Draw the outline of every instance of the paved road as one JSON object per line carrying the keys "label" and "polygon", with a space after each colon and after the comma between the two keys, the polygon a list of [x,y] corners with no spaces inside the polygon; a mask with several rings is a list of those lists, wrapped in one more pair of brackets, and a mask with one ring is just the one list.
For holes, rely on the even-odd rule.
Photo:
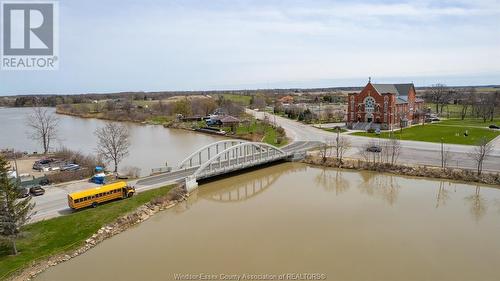
{"label": "paved road", "polygon": [[[73,192],[91,187],[98,186],[85,180],[57,186],[51,186],[46,189],[46,193],[42,196],[32,198],[36,204],[35,209],[36,213],[33,217],[33,220],[36,221],[61,215],[72,212],[68,206],[67,201],[67,195]],[[128,182],[130,186],[135,186],[138,193],[143,191],[160,187],[164,185],[181,181],[187,176],[194,172],[194,168],[159,175],[146,177],[138,180],[133,180]]]}
{"label": "paved road", "polygon": [[[295,141],[327,141],[333,139],[335,135],[330,132],[326,131],[285,118],[262,112],[258,112],[247,109],[247,113],[254,115],[257,119],[263,119],[266,114],[269,120],[276,123],[284,128],[288,136]],[[439,143],[435,143],[415,141],[401,141],[402,150],[399,159],[400,163],[431,165],[441,166],[441,161],[440,152],[441,148]],[[468,155],[474,148],[474,146],[445,144],[446,148],[450,151],[452,156],[449,162],[451,167],[457,167],[471,169],[475,169],[475,163]],[[500,172],[500,136],[493,141],[494,149],[490,157],[484,161],[484,171],[496,172]],[[353,148],[345,156],[357,158],[360,156],[358,152],[361,147],[371,141],[380,141],[373,138],[354,136],[343,134],[351,140]]]}

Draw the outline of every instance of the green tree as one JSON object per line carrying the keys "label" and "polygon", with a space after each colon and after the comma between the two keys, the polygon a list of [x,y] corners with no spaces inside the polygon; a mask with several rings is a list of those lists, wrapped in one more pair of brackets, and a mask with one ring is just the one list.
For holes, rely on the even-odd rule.
{"label": "green tree", "polygon": [[186,98],[179,100],[174,103],[174,113],[178,114],[182,114],[185,117],[191,115],[192,109],[190,100]]}
{"label": "green tree", "polygon": [[21,232],[21,228],[27,223],[33,214],[34,203],[31,202],[31,196],[24,199],[19,199],[20,192],[17,186],[17,182],[9,178],[7,173],[10,167],[10,165],[4,157],[0,156],[0,237],[11,242],[12,246],[12,251],[14,255],[18,255],[16,244],[16,240],[19,236]]}

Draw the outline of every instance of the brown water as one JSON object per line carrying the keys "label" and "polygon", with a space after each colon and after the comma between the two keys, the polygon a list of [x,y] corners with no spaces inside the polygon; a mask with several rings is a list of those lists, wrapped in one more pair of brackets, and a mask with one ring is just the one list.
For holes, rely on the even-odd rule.
{"label": "brown water", "polygon": [[173,280],[176,273],[213,274],[221,281],[221,274],[254,274],[313,273],[326,274],[328,280],[500,280],[500,190],[488,187],[442,181],[410,178],[367,172],[342,171],[288,163],[201,185],[197,193],[175,208],[161,213],[140,225],[108,240],[83,255],[52,268],[39,276],[38,280]]}
{"label": "brown water", "polygon": [[[140,167],[142,175],[149,175],[152,168],[164,167],[167,161],[170,167],[177,165],[187,156],[198,148],[221,139],[222,138],[183,130],[166,129],[161,126],[149,125],[140,125],[132,123],[123,123],[128,127],[131,137],[131,146],[129,150],[129,156],[119,165],[123,171],[127,166]],[[94,132],[98,127],[102,127],[108,121],[95,119],[87,119],[63,115],[57,115],[59,119],[58,137],[53,149],[65,147],[88,154],[95,154],[97,142]],[[13,148],[17,150],[31,152],[36,151],[40,152],[41,148],[39,144],[28,137],[29,130],[25,124],[27,115],[31,113],[32,108],[0,108],[1,129],[4,133],[0,133],[0,148]]]}

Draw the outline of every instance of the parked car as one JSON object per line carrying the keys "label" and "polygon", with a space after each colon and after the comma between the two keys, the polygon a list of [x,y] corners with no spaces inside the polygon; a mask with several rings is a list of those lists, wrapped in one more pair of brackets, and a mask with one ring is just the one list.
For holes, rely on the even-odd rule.
{"label": "parked car", "polygon": [[51,163],[55,161],[54,159],[50,158],[45,158],[47,159],[42,159],[35,162],[35,164],[37,164],[46,165]]}
{"label": "parked car", "polygon": [[46,185],[48,185],[50,183],[48,179],[46,178],[42,178],[44,179],[40,180],[39,184],[43,186]]}
{"label": "parked car", "polygon": [[45,189],[43,189],[40,185],[36,185],[36,186],[31,187],[29,190],[30,193],[35,196],[39,196],[44,194],[45,193]]}
{"label": "parked car", "polygon": [[64,166],[61,169],[61,171],[74,171],[80,169],[80,166],[76,164],[68,164]]}
{"label": "parked car", "polygon": [[33,170],[41,171],[43,169],[43,165],[37,162],[35,162],[32,167]]}
{"label": "parked car", "polygon": [[19,193],[18,198],[24,198],[29,196],[29,192],[28,188],[22,187],[17,188],[19,189]]}
{"label": "parked car", "polygon": [[500,126],[493,124],[488,127],[491,129],[500,129]]}
{"label": "parked car", "polygon": [[441,121],[440,120],[440,119],[436,117],[433,117],[429,119],[433,122]]}
{"label": "parked car", "polygon": [[378,153],[382,151],[381,147],[376,145],[372,146],[371,146],[366,149],[366,151],[370,152],[374,152]]}

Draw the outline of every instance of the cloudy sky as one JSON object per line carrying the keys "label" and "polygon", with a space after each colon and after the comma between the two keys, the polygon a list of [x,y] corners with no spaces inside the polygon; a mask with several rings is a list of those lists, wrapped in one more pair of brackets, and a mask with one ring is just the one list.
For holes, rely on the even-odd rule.
{"label": "cloudy sky", "polygon": [[264,0],[254,1],[232,0],[190,0],[86,1],[66,0],[59,2],[60,24],[60,65],[58,71],[0,71],[0,95],[36,93],[68,93],[175,90],[247,89],[277,87],[306,87],[363,86],[370,75],[377,82],[415,82],[418,87],[439,82],[454,85],[500,84],[500,0],[452,1],[360,1]]}

